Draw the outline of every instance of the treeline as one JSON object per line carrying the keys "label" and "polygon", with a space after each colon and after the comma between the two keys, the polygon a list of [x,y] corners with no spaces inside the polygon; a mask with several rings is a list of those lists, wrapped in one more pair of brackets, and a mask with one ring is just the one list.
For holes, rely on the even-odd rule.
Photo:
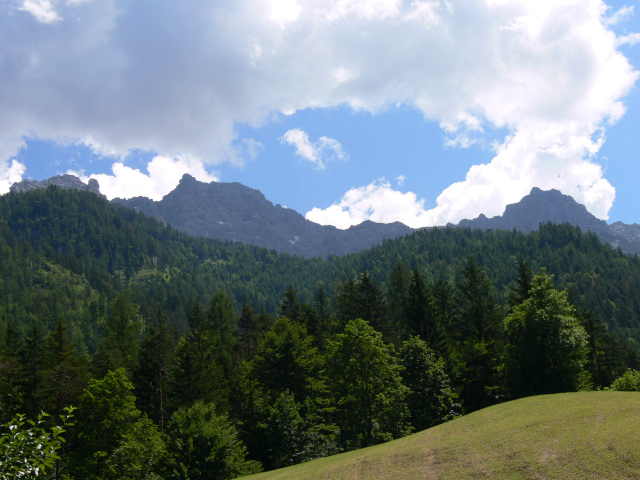
{"label": "treeline", "polygon": [[514,264],[518,258],[527,258],[534,272],[543,267],[553,274],[556,288],[569,290],[575,302],[597,314],[613,334],[637,343],[640,339],[640,260],[600,242],[596,236],[568,225],[542,225],[539,231],[526,235],[513,231],[483,231],[458,228],[439,228],[425,229],[357,254],[326,259],[306,259],[277,254],[267,249],[186,236],[132,210],[110,204],[91,193],[52,187],[18,194],[11,193],[0,197],[0,329],[6,329],[9,322],[24,335],[36,321],[47,331],[52,330],[58,316],[66,317],[70,337],[86,354],[93,355],[102,339],[107,312],[120,290],[128,288],[145,321],[154,318],[157,310],[162,309],[171,324],[181,333],[187,333],[189,310],[196,300],[204,303],[218,290],[225,292],[238,310],[246,298],[256,308],[274,314],[287,286],[297,289],[302,301],[311,302],[319,285],[333,296],[340,281],[368,272],[373,280],[385,287],[393,265],[402,260],[410,270],[417,266],[429,282],[441,279],[455,282],[468,254],[473,256],[495,286],[498,303],[506,306],[508,285],[514,280]]}
{"label": "treeline", "polygon": [[487,406],[523,396],[607,387],[627,369],[640,367],[636,349],[608,333],[593,312],[575,308],[566,291],[558,291],[545,269],[533,276],[527,261],[516,262],[514,282],[508,288],[509,307],[501,308],[491,281],[473,257],[467,257],[454,282],[440,279],[429,283],[418,267],[410,271],[402,261],[395,264],[384,289],[367,271],[339,283],[332,297],[319,286],[312,302],[302,302],[296,289],[287,288],[275,315],[255,310],[247,300],[239,311],[225,292],[217,291],[205,305],[196,300],[189,312],[189,333],[180,335],[160,309],[146,325],[129,290],[120,291],[108,312],[103,339],[94,356],[82,356],[68,338],[66,321],[59,317],[51,333],[42,332],[36,323],[24,338],[12,329],[5,331],[1,352],[0,413],[4,422],[20,412],[33,419],[42,410],[59,419],[69,405],[78,406],[75,424],[67,433],[63,454],[50,473],[57,478],[229,478],[263,469],[277,468],[398,438]]}
{"label": "treeline", "polygon": [[596,236],[567,225],[545,225],[531,234],[449,228],[426,229],[357,254],[326,259],[303,259],[244,245],[188,237],[140,214],[111,204],[90,193],[54,188],[0,196],[0,423],[22,414],[33,420],[43,410],[51,427],[70,405],[78,408],[59,459],[48,472],[59,478],[229,478],[261,468],[270,469],[390,440],[495,403],[527,395],[607,387],[629,367],[638,368],[637,342],[640,337],[640,260],[600,242]]}

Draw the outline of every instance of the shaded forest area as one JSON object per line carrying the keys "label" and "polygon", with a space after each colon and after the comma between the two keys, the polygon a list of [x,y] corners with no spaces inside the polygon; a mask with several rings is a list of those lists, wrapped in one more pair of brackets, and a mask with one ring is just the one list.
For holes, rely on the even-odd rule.
{"label": "shaded forest area", "polygon": [[91,193],[53,188],[0,196],[0,422],[5,423],[20,413],[33,420],[44,410],[43,428],[52,428],[74,405],[73,427],[67,427],[66,442],[44,472],[54,478],[230,478],[255,471],[281,467],[398,438],[486,406],[522,396],[608,387],[629,368],[639,368],[640,310],[640,260],[600,242],[596,236],[567,225],[543,225],[534,233],[443,228],[426,229],[357,254],[323,260],[292,257],[255,247],[188,237],[136,212],[109,204]]}

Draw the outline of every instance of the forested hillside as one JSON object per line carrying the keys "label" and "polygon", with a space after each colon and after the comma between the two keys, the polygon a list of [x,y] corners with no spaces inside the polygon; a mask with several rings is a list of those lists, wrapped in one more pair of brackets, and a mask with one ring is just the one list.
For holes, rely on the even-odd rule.
{"label": "forested hillside", "polygon": [[42,410],[57,416],[74,405],[76,423],[52,474],[84,478],[229,478],[261,468],[270,469],[390,440],[504,400],[537,394],[607,387],[629,367],[638,368],[637,344],[640,337],[640,260],[601,243],[597,236],[567,225],[546,225],[527,235],[512,231],[484,231],[459,228],[425,229],[358,254],[326,259],[303,259],[245,245],[188,237],[132,210],[110,204],[90,192],[50,188],[0,196],[0,421],[21,413],[33,418]]}

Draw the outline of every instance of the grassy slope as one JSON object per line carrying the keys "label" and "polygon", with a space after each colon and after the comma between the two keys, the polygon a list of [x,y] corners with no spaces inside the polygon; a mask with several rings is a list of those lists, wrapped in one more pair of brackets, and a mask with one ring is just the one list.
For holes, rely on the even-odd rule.
{"label": "grassy slope", "polygon": [[295,479],[369,479],[463,479],[467,478],[518,479],[640,479],[640,392],[585,392],[531,397],[491,407],[396,441],[283,469],[247,477],[256,480]]}

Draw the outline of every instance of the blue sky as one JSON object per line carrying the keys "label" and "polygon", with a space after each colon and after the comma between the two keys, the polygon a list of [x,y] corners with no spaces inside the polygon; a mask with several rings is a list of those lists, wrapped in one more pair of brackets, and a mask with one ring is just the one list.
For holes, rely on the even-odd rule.
{"label": "blue sky", "polygon": [[315,221],[344,228],[366,219],[387,222],[399,220],[412,226],[439,225],[482,214],[497,215],[535,187],[556,188],[574,197],[600,218],[639,224],[637,182],[640,177],[640,94],[637,78],[640,67],[640,14],[634,2],[602,2],[598,0],[511,1],[381,0],[246,0],[178,3],[166,1],[4,0],[0,5],[0,192],[21,178],[42,179],[66,172],[97,178],[107,197],[144,195],[158,199],[173,189],[184,172],[204,181],[236,181],[262,191],[269,200],[292,208]]}

